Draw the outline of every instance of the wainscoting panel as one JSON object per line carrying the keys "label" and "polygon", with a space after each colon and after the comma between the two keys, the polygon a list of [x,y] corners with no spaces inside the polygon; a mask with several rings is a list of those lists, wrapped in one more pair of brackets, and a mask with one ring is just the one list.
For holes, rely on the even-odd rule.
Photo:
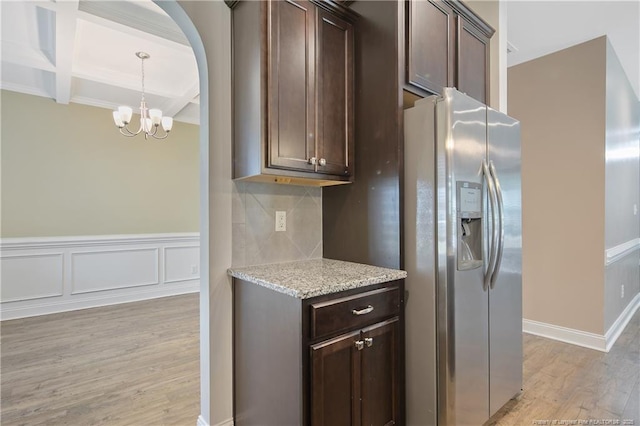
{"label": "wainscoting panel", "polygon": [[139,248],[137,249],[128,249],[71,253],[71,277],[72,287],[71,294],[76,294],[141,286],[159,284],[159,252],[157,248]]}
{"label": "wainscoting panel", "polygon": [[185,246],[183,247],[166,247],[164,250],[165,267],[164,272],[164,282],[167,283],[179,282],[197,279],[199,275],[199,246]]}
{"label": "wainscoting panel", "polygon": [[93,236],[83,237],[7,238],[0,240],[0,320],[5,320],[149,299],[199,291],[199,233],[194,233],[166,234]]}
{"label": "wainscoting panel", "polygon": [[[4,303],[58,296],[62,296],[64,280],[63,271],[63,253],[29,254],[5,256],[3,252],[0,262],[0,267],[2,283],[0,294],[0,301]],[[21,285],[4,285],[12,282],[19,282]]]}

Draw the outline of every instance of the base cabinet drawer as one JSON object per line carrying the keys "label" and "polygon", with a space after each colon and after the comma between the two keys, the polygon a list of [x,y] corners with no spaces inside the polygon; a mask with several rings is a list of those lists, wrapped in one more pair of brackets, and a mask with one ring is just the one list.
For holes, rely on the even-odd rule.
{"label": "base cabinet drawer", "polygon": [[398,287],[379,289],[332,300],[315,303],[310,306],[311,316],[311,338],[317,338],[364,326],[398,314],[400,309],[400,296]]}

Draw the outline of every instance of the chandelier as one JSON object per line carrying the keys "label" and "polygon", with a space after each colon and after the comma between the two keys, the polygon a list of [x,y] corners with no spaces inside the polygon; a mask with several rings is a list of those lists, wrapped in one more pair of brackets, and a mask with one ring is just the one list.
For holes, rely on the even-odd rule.
{"label": "chandelier", "polygon": [[[129,129],[128,126],[131,120],[133,111],[131,107],[125,106],[119,106],[117,110],[113,111],[113,119],[121,134],[127,137],[133,137],[143,132],[145,139],[152,137],[156,139],[165,139],[171,130],[173,123],[173,117],[163,117],[161,109],[149,109],[145,101],[144,70],[144,61],[150,58],[149,54],[145,52],[136,52],[136,56],[141,60],[142,92],[142,96],[140,106],[140,126],[138,130],[134,132]],[[158,135],[159,126],[162,125],[164,135]]]}

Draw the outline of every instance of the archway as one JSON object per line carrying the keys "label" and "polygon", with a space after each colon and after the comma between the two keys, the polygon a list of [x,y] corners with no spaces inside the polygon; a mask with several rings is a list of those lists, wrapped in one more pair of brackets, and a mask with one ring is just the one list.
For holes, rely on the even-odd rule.
{"label": "archway", "polygon": [[233,424],[232,411],[232,315],[231,282],[226,272],[231,263],[231,163],[231,20],[230,11],[222,1],[202,2],[194,1],[154,0],[180,27],[189,41],[196,57],[200,81],[200,213],[201,281],[200,304],[201,413],[197,425],[225,426]]}

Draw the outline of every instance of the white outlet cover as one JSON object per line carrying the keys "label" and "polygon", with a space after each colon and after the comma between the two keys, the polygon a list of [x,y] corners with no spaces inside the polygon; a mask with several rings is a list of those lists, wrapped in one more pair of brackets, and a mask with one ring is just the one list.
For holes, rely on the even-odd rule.
{"label": "white outlet cover", "polygon": [[276,211],[275,214],[275,231],[277,232],[281,232],[286,231],[286,211]]}

